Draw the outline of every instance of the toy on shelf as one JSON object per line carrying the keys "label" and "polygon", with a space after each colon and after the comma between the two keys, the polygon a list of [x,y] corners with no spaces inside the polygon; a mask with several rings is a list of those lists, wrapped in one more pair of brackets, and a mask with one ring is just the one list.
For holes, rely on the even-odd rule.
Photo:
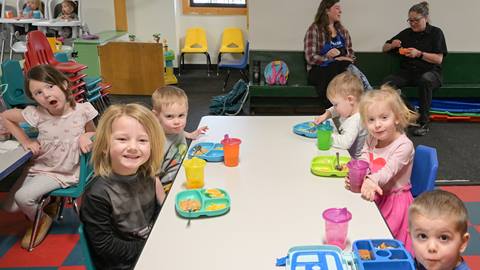
{"label": "toy on shelf", "polygon": [[160,33],[156,33],[152,35],[155,42],[158,43],[159,43],[161,38],[161,34]]}
{"label": "toy on shelf", "polygon": [[164,39],[164,51],[165,69],[164,80],[167,85],[173,84],[177,84],[179,82],[178,81],[174,74],[173,67],[173,60],[175,60],[175,54],[173,50],[169,50],[168,47],[167,41],[168,40]]}

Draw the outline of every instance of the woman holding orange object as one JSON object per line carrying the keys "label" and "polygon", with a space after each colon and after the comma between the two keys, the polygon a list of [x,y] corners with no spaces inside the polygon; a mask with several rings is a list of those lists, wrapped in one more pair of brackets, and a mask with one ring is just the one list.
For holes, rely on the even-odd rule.
{"label": "woman holding orange object", "polygon": [[447,48],[445,38],[441,29],[429,24],[429,6],[427,2],[422,2],[412,6],[409,10],[407,22],[411,25],[386,42],[383,47],[383,52],[398,52],[401,56],[401,67],[399,71],[386,77],[383,81],[397,88],[408,86],[418,86],[419,110],[420,116],[418,120],[418,126],[414,127],[412,131],[413,135],[420,136],[426,135],[429,130],[429,113],[433,90],[441,86],[442,80],[441,66],[443,59],[447,54]]}

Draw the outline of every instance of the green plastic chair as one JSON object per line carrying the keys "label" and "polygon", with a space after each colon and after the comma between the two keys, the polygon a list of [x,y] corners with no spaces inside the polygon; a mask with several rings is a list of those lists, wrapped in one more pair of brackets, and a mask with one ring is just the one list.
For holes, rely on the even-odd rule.
{"label": "green plastic chair", "polygon": [[7,60],[1,64],[2,72],[2,83],[8,84],[8,90],[4,93],[3,98],[6,104],[9,108],[16,107],[24,107],[28,105],[32,105],[37,104],[27,96],[24,89],[24,76],[19,61],[15,60]]}
{"label": "green plastic chair", "polygon": [[62,213],[65,202],[67,198],[71,199],[74,209],[79,217],[79,209],[75,200],[80,197],[83,193],[86,187],[89,183],[93,176],[93,169],[92,165],[90,161],[91,156],[91,152],[80,155],[80,170],[79,181],[77,185],[66,188],[60,188],[53,191],[43,196],[38,206],[34,222],[33,231],[28,250],[32,252],[35,238],[36,238],[40,221],[43,214],[43,208],[45,205],[46,200],[49,196],[60,197],[62,198],[59,208],[57,211],[57,218],[62,220]]}
{"label": "green plastic chair", "polygon": [[83,254],[85,266],[87,270],[95,270],[95,268],[91,259],[88,242],[85,235],[83,227],[83,224],[80,224],[78,228],[78,232],[80,236],[80,240],[81,249]]}

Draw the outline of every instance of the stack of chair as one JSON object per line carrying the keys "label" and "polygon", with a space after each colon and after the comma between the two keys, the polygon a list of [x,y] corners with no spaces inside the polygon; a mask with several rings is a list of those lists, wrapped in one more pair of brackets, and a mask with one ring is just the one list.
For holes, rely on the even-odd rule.
{"label": "stack of chair", "polygon": [[87,78],[85,74],[81,72],[88,67],[74,61],[69,61],[67,57],[63,57],[62,61],[57,60],[54,55],[46,37],[41,31],[33,31],[28,33],[27,51],[25,54],[25,66],[24,71],[26,72],[31,68],[37,65],[44,64],[49,64],[65,74],[68,77],[71,84],[71,89],[76,101],[79,102],[91,102],[94,107],[99,111],[99,116],[109,105],[108,93],[107,89],[111,87],[111,84],[101,83],[101,78]]}

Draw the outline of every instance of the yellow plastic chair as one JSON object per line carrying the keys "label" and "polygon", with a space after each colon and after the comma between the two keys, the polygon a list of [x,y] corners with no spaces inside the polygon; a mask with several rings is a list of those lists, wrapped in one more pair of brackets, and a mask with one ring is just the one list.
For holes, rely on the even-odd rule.
{"label": "yellow plastic chair", "polygon": [[208,52],[208,46],[205,29],[198,27],[194,27],[196,28],[191,28],[187,29],[184,46],[181,50],[181,55],[179,61],[180,61],[179,70],[179,76],[184,65],[184,54],[205,54],[207,59],[207,74],[210,75],[210,67],[211,63],[210,56]]}
{"label": "yellow plastic chair", "polygon": [[218,56],[218,62],[222,61],[221,60],[221,54],[224,53],[244,53],[244,42],[242,30],[239,28],[225,28],[222,35],[222,41]]}

